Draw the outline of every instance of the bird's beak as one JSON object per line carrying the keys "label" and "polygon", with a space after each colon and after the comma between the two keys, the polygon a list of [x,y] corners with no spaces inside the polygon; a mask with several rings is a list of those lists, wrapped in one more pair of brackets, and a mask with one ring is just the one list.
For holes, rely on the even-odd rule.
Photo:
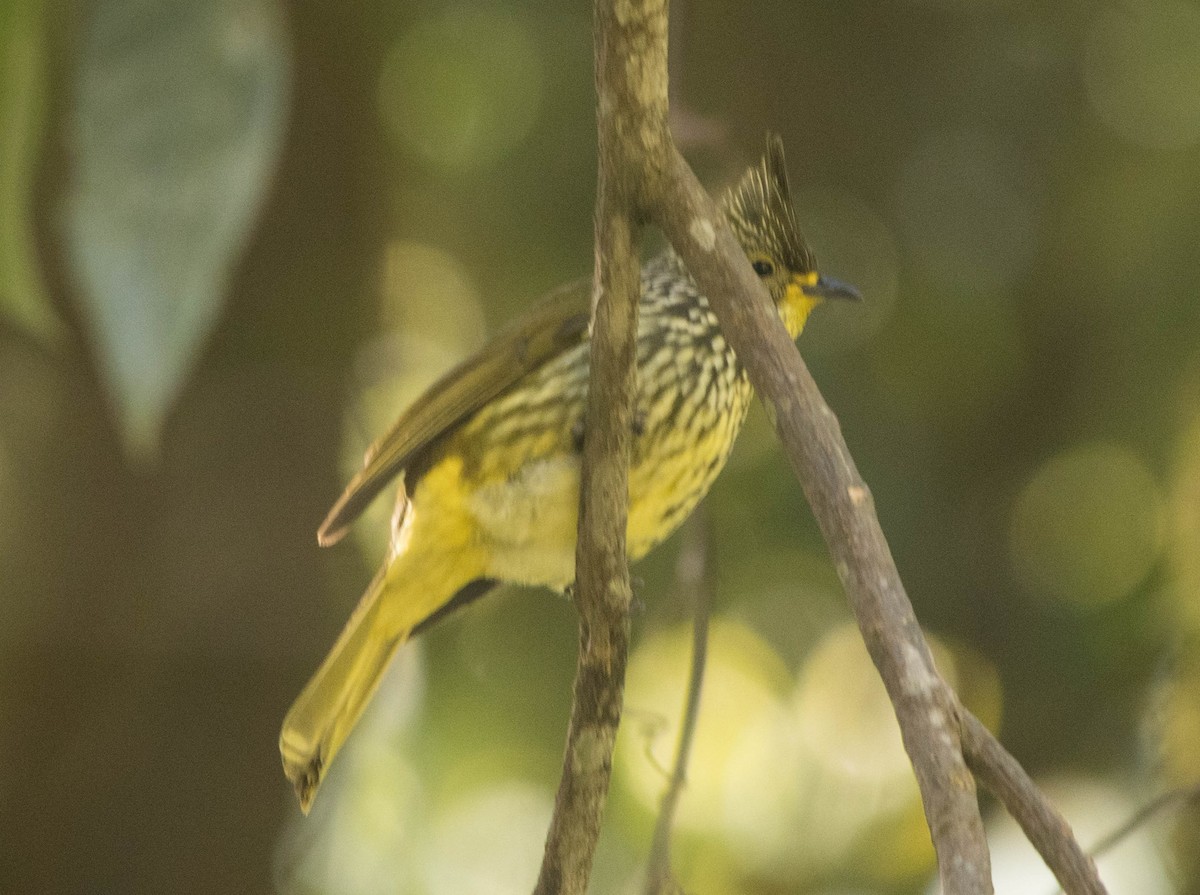
{"label": "bird's beak", "polygon": [[812,271],[811,273],[797,277],[797,281],[804,293],[810,297],[820,299],[840,299],[860,302],[864,299],[858,289],[849,284],[830,277],[821,276]]}

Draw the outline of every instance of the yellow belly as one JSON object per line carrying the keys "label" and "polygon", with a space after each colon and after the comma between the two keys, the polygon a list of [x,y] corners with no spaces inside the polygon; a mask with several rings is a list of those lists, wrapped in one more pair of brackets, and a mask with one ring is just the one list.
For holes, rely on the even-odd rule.
{"label": "yellow belly", "polygon": [[[443,511],[450,493],[463,510],[449,514],[474,530],[470,539],[484,549],[487,577],[519,583],[548,586],[562,591],[573,580],[579,493],[580,458],[576,451],[562,450],[528,460],[509,475],[490,476],[483,482],[464,474],[461,460],[447,456],[424,476],[412,497],[418,520]],[[626,549],[631,560],[639,559],[676,529],[705,494],[724,465],[743,415],[742,407],[705,433],[675,433],[644,452],[636,452],[630,475],[630,496]],[[431,506],[433,493],[441,506]]]}

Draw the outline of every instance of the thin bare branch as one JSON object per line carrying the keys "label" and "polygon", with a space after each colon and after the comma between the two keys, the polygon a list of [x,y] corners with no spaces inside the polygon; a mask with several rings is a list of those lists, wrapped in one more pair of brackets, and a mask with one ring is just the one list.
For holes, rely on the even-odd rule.
{"label": "thin bare branch", "polygon": [[850,456],[837,423],[725,221],[682,157],[675,153],[656,217],[711,305],[770,415],[827,543],[869,651],[883,679],[899,720],[906,749],[915,770],[937,855],[944,893],[991,893],[990,861],[973,780],[963,760],[955,713],[956,700],[935,667],[874,512],[873,501]]}
{"label": "thin bare branch", "polygon": [[1023,830],[1065,891],[1075,895],[1106,895],[1106,890],[1099,878],[1094,862],[1078,844],[1068,823],[1037,787],[1022,767],[976,717],[960,707],[960,726],[964,754],[971,769],[1004,805]]}
{"label": "thin bare branch", "polygon": [[1189,803],[1200,803],[1200,783],[1173,789],[1161,794],[1140,809],[1122,825],[1105,836],[1090,849],[1089,854],[1095,860],[1118,845],[1131,834],[1158,815],[1173,807],[1185,805]]}
{"label": "thin bare branch", "polygon": [[[612,754],[621,713],[628,647],[630,590],[625,541],[627,510],[629,444],[634,390],[638,301],[640,296],[639,211],[645,165],[637,152],[665,142],[667,111],[665,42],[666,0],[596,0],[594,25],[599,159],[595,235],[594,307],[591,340],[590,398],[585,423],[576,563],[576,603],[580,618],[580,640],[571,716],[561,779],[535,895],[585,895],[611,777]],[[633,39],[641,41],[635,53]]]}
{"label": "thin bare branch", "polygon": [[676,585],[679,592],[690,597],[693,611],[693,640],[687,692],[674,764],[661,804],[647,864],[645,894],[662,895],[679,889],[674,885],[671,865],[671,836],[675,814],[686,781],[690,752],[698,719],[701,694],[706,664],[709,622],[712,600],[710,561],[711,543],[711,527],[704,503],[700,503],[687,524],[676,567]]}
{"label": "thin bare branch", "polygon": [[639,260],[628,215],[602,200],[597,217],[597,243],[605,248],[598,256],[596,289],[600,299],[594,311],[591,378],[592,400],[586,413],[575,600],[580,618],[580,638],[571,716],[563,769],[537,888],[536,895],[582,895],[586,890],[610,781],[612,754],[621,712],[629,631],[628,612],[631,594],[625,552],[626,503],[633,357]]}

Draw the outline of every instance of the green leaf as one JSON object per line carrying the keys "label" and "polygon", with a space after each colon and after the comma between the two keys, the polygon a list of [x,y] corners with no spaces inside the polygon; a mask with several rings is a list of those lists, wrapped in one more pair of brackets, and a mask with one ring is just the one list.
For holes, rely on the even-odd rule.
{"label": "green leaf", "polygon": [[32,192],[39,149],[43,134],[46,78],[43,54],[44,30],[42,0],[8,0],[0,6],[0,175],[0,313],[47,342],[55,340],[61,333],[61,323],[49,304],[36,262],[33,233]]}
{"label": "green leaf", "polygon": [[74,73],[68,139],[75,166],[62,220],[66,245],[96,353],[131,453],[143,457],[156,451],[162,425],[220,314],[233,265],[244,246],[279,151],[285,122],[290,66],[281,11],[276,0],[99,0],[83,26],[78,67]]}

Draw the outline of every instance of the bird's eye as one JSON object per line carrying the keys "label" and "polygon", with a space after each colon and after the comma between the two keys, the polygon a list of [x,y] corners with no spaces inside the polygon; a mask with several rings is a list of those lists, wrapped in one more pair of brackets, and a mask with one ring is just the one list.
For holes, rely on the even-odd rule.
{"label": "bird's eye", "polygon": [[761,277],[768,277],[774,273],[774,267],[771,262],[763,259],[753,261],[752,267],[755,273]]}

